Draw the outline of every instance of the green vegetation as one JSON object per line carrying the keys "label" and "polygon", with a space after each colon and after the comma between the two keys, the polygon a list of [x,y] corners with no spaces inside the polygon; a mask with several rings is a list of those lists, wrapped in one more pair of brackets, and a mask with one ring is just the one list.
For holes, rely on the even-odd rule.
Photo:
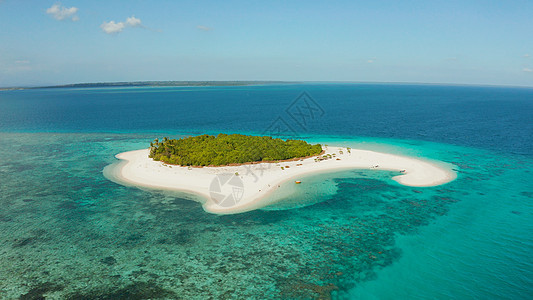
{"label": "green vegetation", "polygon": [[266,136],[249,136],[237,134],[228,135],[226,134],[220,134],[217,136],[203,135],[178,139],[172,139],[164,138],[161,143],[157,138],[151,145],[149,157],[157,161],[161,161],[170,164],[186,166],[217,166],[233,164],[240,164],[250,162],[273,161],[290,159],[317,155],[322,152],[322,148],[320,144],[313,145],[301,140],[288,140],[276,139]]}

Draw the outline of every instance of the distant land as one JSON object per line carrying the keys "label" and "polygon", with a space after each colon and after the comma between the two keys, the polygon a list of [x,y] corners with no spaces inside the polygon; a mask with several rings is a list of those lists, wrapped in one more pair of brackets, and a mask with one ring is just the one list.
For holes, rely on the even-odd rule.
{"label": "distant land", "polygon": [[348,84],[401,85],[414,85],[437,86],[455,86],[490,87],[513,88],[522,88],[531,89],[531,86],[503,85],[477,84],[443,83],[421,82],[385,82],[363,81],[137,81],[133,82],[108,82],[86,83],[82,83],[48,86],[38,86],[34,87],[30,86],[0,87],[0,91],[35,89],[49,89],[72,88],[95,88],[118,87],[166,87],[181,86],[185,87],[216,86],[240,86],[261,85],[284,84],[302,84],[306,83],[325,84],[331,83]]}
{"label": "distant land", "polygon": [[241,86],[256,85],[279,84],[289,84],[302,83],[300,82],[276,81],[136,81],[134,82],[110,82],[88,83],[81,83],[51,86],[29,87],[10,87],[0,88],[0,90],[12,90],[35,89],[69,88],[94,88],[117,87],[161,87],[184,86]]}

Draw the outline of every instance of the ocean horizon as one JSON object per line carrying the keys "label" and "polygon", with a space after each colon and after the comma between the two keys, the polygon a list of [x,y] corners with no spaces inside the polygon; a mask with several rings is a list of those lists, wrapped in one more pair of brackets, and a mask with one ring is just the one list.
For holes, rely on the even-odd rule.
{"label": "ocean horizon", "polygon": [[[242,86],[30,89],[0,92],[0,244],[0,298],[5,299],[208,299],[261,298],[280,299],[533,299],[533,184],[533,88],[402,84],[307,83]],[[304,180],[312,188],[296,188],[288,198],[261,209],[234,215],[218,215],[205,212],[199,203],[175,193],[118,185],[102,175],[105,167],[118,161],[114,156],[122,152],[147,148],[155,138],[179,138],[195,134],[237,133],[295,138],[317,143],[403,155],[453,165],[459,177],[450,183],[432,187],[407,187],[392,180],[391,172],[359,169],[308,175]]]}

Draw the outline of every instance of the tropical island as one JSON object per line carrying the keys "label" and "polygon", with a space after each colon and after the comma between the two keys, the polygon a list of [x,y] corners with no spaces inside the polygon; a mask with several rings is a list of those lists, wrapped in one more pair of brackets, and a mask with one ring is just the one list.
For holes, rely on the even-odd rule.
{"label": "tropical island", "polygon": [[160,161],[169,164],[185,166],[220,166],[250,163],[284,161],[294,159],[298,159],[321,154],[323,151],[321,144],[312,145],[302,140],[289,139],[285,140],[268,136],[250,136],[239,134],[218,134],[217,136],[207,135],[195,136],[177,139],[169,139],[165,137],[161,143],[157,138],[150,146],[150,152],[149,157],[156,161]]}
{"label": "tropical island", "polygon": [[137,150],[121,153],[115,156],[120,160],[104,168],[104,176],[113,181],[120,184],[145,188],[175,191],[201,203],[206,211],[219,214],[230,214],[243,212],[265,207],[280,200],[279,196],[287,190],[291,193],[298,190],[306,189],[305,176],[318,173],[333,172],[349,169],[361,169],[393,171],[393,180],[402,185],[417,187],[435,186],[444,184],[454,180],[457,176],[453,165],[419,158],[346,147],[337,147],[317,144],[313,145],[301,140],[282,140],[269,137],[251,136],[235,134],[220,134],[216,136],[204,135],[175,139],[155,140],[148,149]]}

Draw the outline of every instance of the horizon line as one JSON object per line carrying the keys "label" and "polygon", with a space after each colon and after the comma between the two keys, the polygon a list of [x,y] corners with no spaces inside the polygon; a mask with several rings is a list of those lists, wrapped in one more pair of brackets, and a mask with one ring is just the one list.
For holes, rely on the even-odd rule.
{"label": "horizon line", "polygon": [[[508,88],[533,88],[533,86],[506,84],[493,84],[471,83],[440,83],[436,82],[398,81],[360,81],[338,80],[333,81],[315,80],[302,81],[268,80],[144,80],[140,81],[113,81],[91,82],[83,82],[53,85],[31,85],[9,86],[0,87],[0,91],[11,90],[40,89],[69,88],[99,88],[128,87],[126,86],[137,87],[141,86],[148,87],[166,87],[179,86],[183,87],[192,86],[200,87],[205,86],[241,86],[263,84],[267,84],[271,85],[278,84],[304,84],[308,83],[315,84],[380,84],[403,85],[414,85],[445,86],[499,87]],[[194,83],[204,83],[204,85],[194,85]],[[169,83],[176,83],[176,85],[164,85]],[[218,85],[215,83],[227,83],[223,85]],[[191,82],[191,86],[186,84]]]}

